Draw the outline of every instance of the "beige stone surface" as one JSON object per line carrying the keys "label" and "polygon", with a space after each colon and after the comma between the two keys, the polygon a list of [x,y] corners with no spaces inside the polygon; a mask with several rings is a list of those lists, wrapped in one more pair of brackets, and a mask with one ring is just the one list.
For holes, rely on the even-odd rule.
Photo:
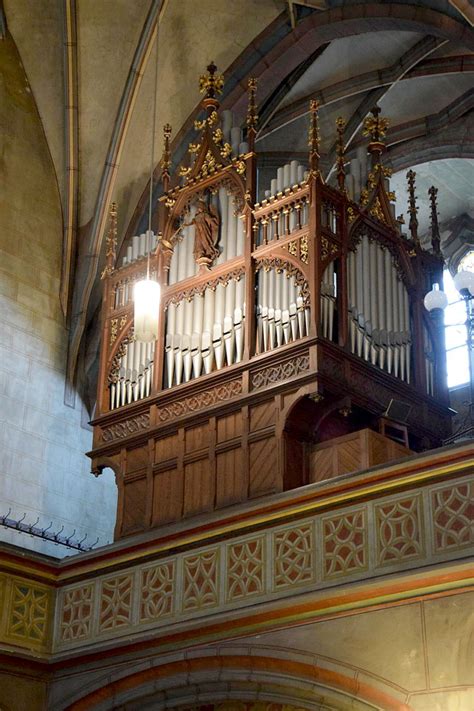
{"label": "beige stone surface", "polygon": [[[358,614],[294,628],[291,631],[291,646],[293,650],[310,652],[316,656],[320,655],[334,659],[356,669],[366,671],[404,689],[417,690],[426,686],[420,604],[413,604]],[[286,647],[288,643],[288,630],[251,639],[253,644]]]}
{"label": "beige stone surface", "polygon": [[[18,519],[27,514],[25,521],[32,523],[39,517],[44,528],[53,521],[52,530],[58,531],[63,524],[67,536],[75,529],[81,538],[87,533],[92,543],[98,535],[104,543],[111,539],[115,512],[115,487],[111,478],[96,482],[90,474],[90,464],[84,453],[90,447],[91,433],[81,427],[81,403],[78,397],[74,408],[64,405],[64,378],[67,338],[59,303],[59,283],[61,263],[62,217],[59,192],[52,162],[37,109],[13,42],[7,39],[0,43],[0,61],[3,73],[0,91],[0,121],[3,143],[2,171],[5,179],[2,187],[0,213],[0,486],[1,515],[11,509],[10,517]],[[1,539],[42,550],[54,555],[65,555],[68,550],[1,528]]]}
{"label": "beige stone surface", "polygon": [[410,706],[415,711],[472,711],[474,708],[474,689],[460,689],[448,691],[443,691],[417,695],[410,698]]}
{"label": "beige stone surface", "polygon": [[47,0],[4,0],[4,5],[8,27],[17,45],[26,74],[29,88],[33,93],[43,124],[49,147],[53,160],[61,194],[64,189],[65,167],[64,138],[64,107],[62,17],[61,3]]}
{"label": "beige stone surface", "polygon": [[151,2],[144,0],[81,0],[77,5],[78,47],[78,75],[80,104],[79,123],[80,145],[80,206],[81,211],[80,224],[84,225],[91,219],[119,105],[135,52]]}
{"label": "beige stone surface", "polygon": [[[424,606],[428,657],[428,663],[431,687],[436,688],[454,684],[459,686],[468,685],[474,685],[474,592],[442,598],[426,602]],[[452,708],[457,709],[457,705]],[[471,707],[474,708],[474,702]]]}

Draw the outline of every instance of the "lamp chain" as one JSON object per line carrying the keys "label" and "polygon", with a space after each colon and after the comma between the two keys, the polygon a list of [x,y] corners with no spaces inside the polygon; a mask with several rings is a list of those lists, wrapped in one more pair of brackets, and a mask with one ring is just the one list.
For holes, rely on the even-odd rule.
{"label": "lamp chain", "polygon": [[151,230],[152,214],[153,190],[154,164],[155,143],[156,121],[156,115],[158,72],[158,42],[159,18],[157,18],[156,29],[156,38],[154,82],[154,92],[153,99],[152,122],[151,150],[150,165],[150,179],[149,202],[148,225],[148,232],[147,269],[147,279],[149,279],[150,275]]}

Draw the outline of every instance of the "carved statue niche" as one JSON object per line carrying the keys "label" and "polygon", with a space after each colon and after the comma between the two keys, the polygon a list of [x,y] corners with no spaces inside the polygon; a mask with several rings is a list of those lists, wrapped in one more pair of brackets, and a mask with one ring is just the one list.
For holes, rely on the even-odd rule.
{"label": "carved statue niche", "polygon": [[218,247],[220,219],[217,210],[204,199],[200,198],[197,202],[196,207],[196,213],[191,221],[183,224],[183,226],[195,225],[194,254],[195,262],[200,266],[201,271],[205,271],[210,269],[220,253]]}

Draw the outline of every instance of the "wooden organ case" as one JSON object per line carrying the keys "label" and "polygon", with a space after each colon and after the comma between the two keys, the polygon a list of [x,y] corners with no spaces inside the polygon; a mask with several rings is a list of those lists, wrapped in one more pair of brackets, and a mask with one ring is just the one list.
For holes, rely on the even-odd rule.
{"label": "wooden organ case", "polygon": [[[423,296],[442,275],[443,264],[436,238],[433,252],[423,251],[418,240],[414,188],[411,183],[410,237],[403,236],[392,209],[387,170],[382,163],[386,125],[377,108],[364,124],[371,164],[366,186],[355,201],[346,187],[343,122],[338,123],[337,188],[326,184],[319,171],[317,105],[312,101],[309,113],[309,154],[307,167],[293,161],[279,169],[270,185],[258,188],[264,199],[257,201],[256,82],[250,79],[245,142],[229,111],[219,113],[218,97],[223,81],[213,64],[201,79],[202,119],[194,123],[199,138],[189,145],[189,163],[171,184],[170,126],[165,126],[165,148],[162,163],[163,192],[156,211],[157,234],[136,235],[123,253],[121,267],[116,264],[116,210],[112,208],[103,281],[102,347],[92,457],[94,474],[112,466],[118,486],[117,538],[272,493],[279,492],[402,455],[410,450],[380,434],[380,423],[392,399],[412,406],[406,422],[411,450],[439,445],[450,429],[445,374],[442,328],[423,311]],[[144,276],[148,260],[151,276],[161,283],[160,332],[155,343],[140,343],[134,338],[133,283]],[[370,448],[370,456],[357,456],[365,449]]]}

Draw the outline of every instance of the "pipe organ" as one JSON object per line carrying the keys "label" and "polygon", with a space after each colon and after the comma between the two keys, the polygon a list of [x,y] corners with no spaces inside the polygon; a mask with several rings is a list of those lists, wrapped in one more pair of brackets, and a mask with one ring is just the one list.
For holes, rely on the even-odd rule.
{"label": "pipe organ", "polygon": [[[230,111],[219,112],[218,96],[223,81],[212,64],[200,82],[205,94],[186,161],[171,175],[170,127],[166,125],[162,172],[162,191],[154,210],[155,233],[145,232],[126,241],[116,259],[116,208],[112,209],[103,279],[102,348],[92,458],[96,473],[108,465],[116,471],[119,493],[118,537],[319,479],[322,474],[313,471],[312,447],[333,433],[341,435],[362,427],[377,429],[392,399],[411,403],[413,414],[406,424],[412,449],[439,444],[450,431],[439,334],[423,310],[423,297],[433,281],[441,281],[442,257],[422,249],[416,235],[406,237],[394,215],[387,170],[382,160],[386,122],[375,108],[364,124],[370,145],[350,161],[345,155],[340,121],[338,127],[337,185],[327,184],[320,173],[317,107],[312,101],[310,111],[307,165],[293,159],[277,169],[267,185],[259,185],[257,201],[258,157],[255,145],[257,120],[254,80],[250,80],[245,137]],[[147,274],[162,285],[158,337],[154,343],[142,343],[135,337],[133,319],[133,284]],[[352,177],[344,175],[348,163],[354,168]]]}
{"label": "pipe organ", "polygon": [[348,253],[348,278],[350,339],[351,351],[359,357],[405,381],[410,383],[411,352],[409,295],[397,268],[397,264],[389,250],[381,246],[364,234],[357,249]]}

